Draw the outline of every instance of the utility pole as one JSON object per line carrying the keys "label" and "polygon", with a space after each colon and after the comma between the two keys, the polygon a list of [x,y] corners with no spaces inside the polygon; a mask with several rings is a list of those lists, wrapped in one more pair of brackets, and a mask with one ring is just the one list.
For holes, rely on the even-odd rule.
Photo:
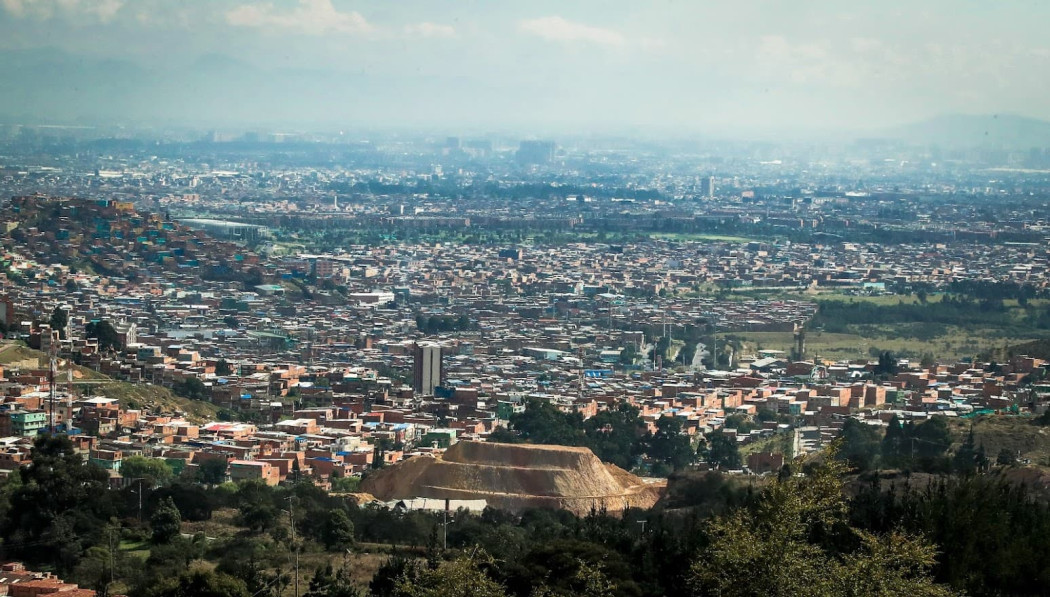
{"label": "utility pole", "polygon": [[133,479],[138,481],[138,490],[131,489],[132,491],[138,494],[138,521],[141,525],[142,520],[143,502],[143,478]]}
{"label": "utility pole", "polygon": [[447,551],[447,520],[448,506],[449,502],[446,498],[446,507],[443,511],[443,551]]}
{"label": "utility pole", "polygon": [[289,506],[289,516],[290,522],[292,543],[295,554],[295,597],[299,597],[299,550],[295,539],[294,506],[294,496],[288,496]]}

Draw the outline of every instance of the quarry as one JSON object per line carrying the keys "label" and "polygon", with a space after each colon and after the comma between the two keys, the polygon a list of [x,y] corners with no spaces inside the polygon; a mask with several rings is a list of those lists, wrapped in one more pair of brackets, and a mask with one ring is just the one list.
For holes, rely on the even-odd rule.
{"label": "quarry", "polygon": [[512,512],[535,508],[564,509],[583,516],[595,508],[618,513],[627,508],[651,508],[659,499],[667,486],[664,480],[645,480],[613,465],[602,463],[588,448],[558,446],[460,441],[439,456],[418,456],[369,475],[362,483],[361,490],[383,501],[421,498],[439,500],[485,500],[487,505]]}

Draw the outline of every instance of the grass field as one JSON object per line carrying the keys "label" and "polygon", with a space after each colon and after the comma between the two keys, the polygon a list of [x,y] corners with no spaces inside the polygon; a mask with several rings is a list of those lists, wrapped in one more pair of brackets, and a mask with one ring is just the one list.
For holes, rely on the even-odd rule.
{"label": "grass field", "polygon": [[[955,326],[947,326],[944,333],[928,340],[907,337],[902,331],[902,326],[873,326],[875,333],[869,334],[808,331],[806,337],[806,349],[808,358],[819,357],[825,359],[849,359],[872,358],[872,350],[890,351],[899,356],[918,359],[925,353],[929,353],[942,362],[969,359],[984,351],[991,351],[994,355],[1009,347],[1040,336],[1023,337],[1003,336],[998,329],[965,329]],[[743,354],[755,354],[759,350],[780,350],[788,353],[793,346],[793,334],[789,332],[756,332],[740,331],[719,335],[723,338],[730,336],[738,338],[743,342]]]}
{"label": "grass field", "polygon": [[690,241],[704,241],[721,242],[738,243],[757,242],[757,239],[737,236],[711,234],[691,233],[651,233],[647,235],[655,240]]}

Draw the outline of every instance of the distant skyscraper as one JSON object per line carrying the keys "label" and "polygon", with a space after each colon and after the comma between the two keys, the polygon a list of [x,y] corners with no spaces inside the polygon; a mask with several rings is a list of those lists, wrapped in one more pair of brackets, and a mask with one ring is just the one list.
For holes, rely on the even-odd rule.
{"label": "distant skyscraper", "polygon": [[432,396],[436,387],[442,385],[444,376],[442,356],[442,347],[435,343],[429,343],[421,344],[417,343],[414,348],[413,377],[413,388],[417,394],[425,396]]}
{"label": "distant skyscraper", "polygon": [[701,181],[701,196],[708,198],[713,198],[715,193],[715,178],[712,176],[706,176]]}
{"label": "distant skyscraper", "polygon": [[547,164],[554,160],[555,146],[554,141],[526,140],[520,142],[519,148],[516,154],[516,158],[519,163],[526,164]]}

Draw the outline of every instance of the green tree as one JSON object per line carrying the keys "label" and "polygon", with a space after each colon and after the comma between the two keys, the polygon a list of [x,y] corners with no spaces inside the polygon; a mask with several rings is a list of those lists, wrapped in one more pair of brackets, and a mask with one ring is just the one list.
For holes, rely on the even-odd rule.
{"label": "green tree", "polygon": [[277,522],[279,513],[278,509],[274,504],[272,489],[264,483],[258,480],[250,480],[239,484],[235,496],[240,522],[254,532],[260,532],[272,529]]}
{"label": "green tree", "polygon": [[905,432],[903,423],[897,415],[894,415],[888,424],[887,429],[882,441],[881,450],[884,465],[895,467],[900,467],[905,465],[907,461],[906,455],[909,447],[907,446],[908,440]]}
{"label": "green tree", "polygon": [[712,464],[718,468],[731,469],[739,469],[742,465],[742,460],[736,440],[720,430],[708,435],[704,455],[708,463]]}
{"label": "green tree", "polygon": [[1002,466],[1013,466],[1016,462],[1016,456],[1013,451],[1004,447],[998,452],[996,459],[996,464]]}
{"label": "green tree", "polygon": [[952,436],[945,417],[941,416],[933,416],[920,424],[914,426],[911,436],[917,466],[922,470],[929,472],[946,472],[948,468],[948,463],[945,455],[952,442]]}
{"label": "green tree", "polygon": [[104,351],[115,350],[121,348],[121,342],[120,337],[113,326],[107,320],[100,320],[88,323],[85,327],[85,332],[87,337],[97,339],[100,351]]}
{"label": "green tree", "polygon": [[710,531],[710,545],[691,566],[689,576],[693,595],[715,595],[724,597],[764,595],[787,596],[802,595],[818,597],[915,595],[929,597],[947,597],[953,593],[947,588],[934,583],[929,572],[935,561],[935,548],[921,539],[900,533],[877,535],[849,526],[848,501],[844,496],[842,477],[846,472],[845,464],[834,458],[827,458],[803,477],[789,476],[768,487],[753,506],[736,510],[713,521]]}
{"label": "green tree", "polygon": [[49,322],[51,329],[58,330],[62,339],[66,339],[66,330],[68,323],[68,312],[61,306],[56,306],[54,310],[52,311]]}
{"label": "green tree", "polygon": [[727,429],[735,429],[740,434],[746,434],[757,428],[747,415],[741,414],[734,414],[726,417],[724,425]]}
{"label": "green tree", "polygon": [[224,359],[219,359],[216,364],[215,371],[215,375],[220,376],[227,376],[232,374],[232,369],[229,363]]}
{"label": "green tree", "polygon": [[351,581],[349,569],[344,567],[335,572],[330,562],[323,568],[318,568],[309,584],[309,588],[303,597],[363,597],[363,592]]}
{"label": "green tree", "polygon": [[618,360],[622,366],[628,366],[633,365],[638,356],[638,352],[634,343],[628,342],[621,351]]}
{"label": "green tree", "polygon": [[200,482],[211,485],[217,485],[225,482],[228,465],[225,457],[212,457],[201,461],[198,466],[198,474]]}
{"label": "green tree", "polygon": [[417,567],[409,569],[396,583],[393,593],[394,597],[507,597],[502,585],[485,574],[481,564],[488,565],[487,556],[481,555],[478,559],[463,557],[450,561],[442,562],[435,568]]}
{"label": "green tree", "polygon": [[957,474],[966,475],[971,475],[977,472],[978,468],[978,451],[975,444],[973,429],[971,426],[966,439],[955,453],[953,459],[953,469]]}
{"label": "green tree", "polygon": [[144,592],[143,597],[250,597],[245,583],[241,580],[225,574],[202,570],[196,570],[184,574],[178,577],[161,580],[151,588]]}
{"label": "green tree", "polygon": [[143,486],[150,487],[165,484],[173,478],[174,474],[172,468],[162,459],[145,457],[136,455],[125,458],[121,464],[121,475],[129,479],[143,479]]}
{"label": "green tree", "polygon": [[161,502],[153,513],[150,519],[150,523],[152,531],[152,539],[153,543],[160,544],[168,543],[173,538],[179,535],[181,527],[182,517],[171,497],[167,497]]}
{"label": "green tree", "polygon": [[199,378],[191,376],[186,378],[182,381],[175,383],[172,388],[173,392],[180,396],[194,400],[206,400],[210,395],[208,387]]}
{"label": "green tree", "polygon": [[647,452],[650,457],[666,464],[676,470],[682,469],[693,463],[696,455],[690,443],[689,437],[682,433],[682,423],[677,417],[671,416],[658,418],[656,422],[657,431],[646,439]]}
{"label": "green tree", "polygon": [[334,550],[342,551],[350,547],[354,544],[354,525],[345,511],[341,509],[333,509],[328,511],[327,516],[327,523],[324,527],[322,533],[322,539],[327,549],[331,551]]}
{"label": "green tree", "polygon": [[872,372],[877,376],[888,377],[898,374],[898,365],[896,357],[889,351],[884,351],[879,356],[878,363]]}
{"label": "green tree", "polygon": [[109,477],[106,471],[91,463],[85,464],[81,456],[75,452],[69,439],[63,435],[41,435],[35,441],[31,454],[31,463],[18,470],[19,481],[11,492],[8,513],[0,523],[0,536],[4,537],[5,554],[34,562],[46,562],[68,571],[75,565],[86,540],[101,535],[110,519],[118,514],[116,494],[107,491]]}
{"label": "green tree", "polygon": [[353,493],[358,492],[362,478],[353,476],[344,476],[342,477],[335,477],[331,479],[331,491],[334,493]]}
{"label": "green tree", "polygon": [[837,457],[846,461],[850,466],[862,471],[872,469],[880,452],[880,434],[874,427],[853,418],[847,418],[839,435],[842,441],[840,450],[836,453]]}

